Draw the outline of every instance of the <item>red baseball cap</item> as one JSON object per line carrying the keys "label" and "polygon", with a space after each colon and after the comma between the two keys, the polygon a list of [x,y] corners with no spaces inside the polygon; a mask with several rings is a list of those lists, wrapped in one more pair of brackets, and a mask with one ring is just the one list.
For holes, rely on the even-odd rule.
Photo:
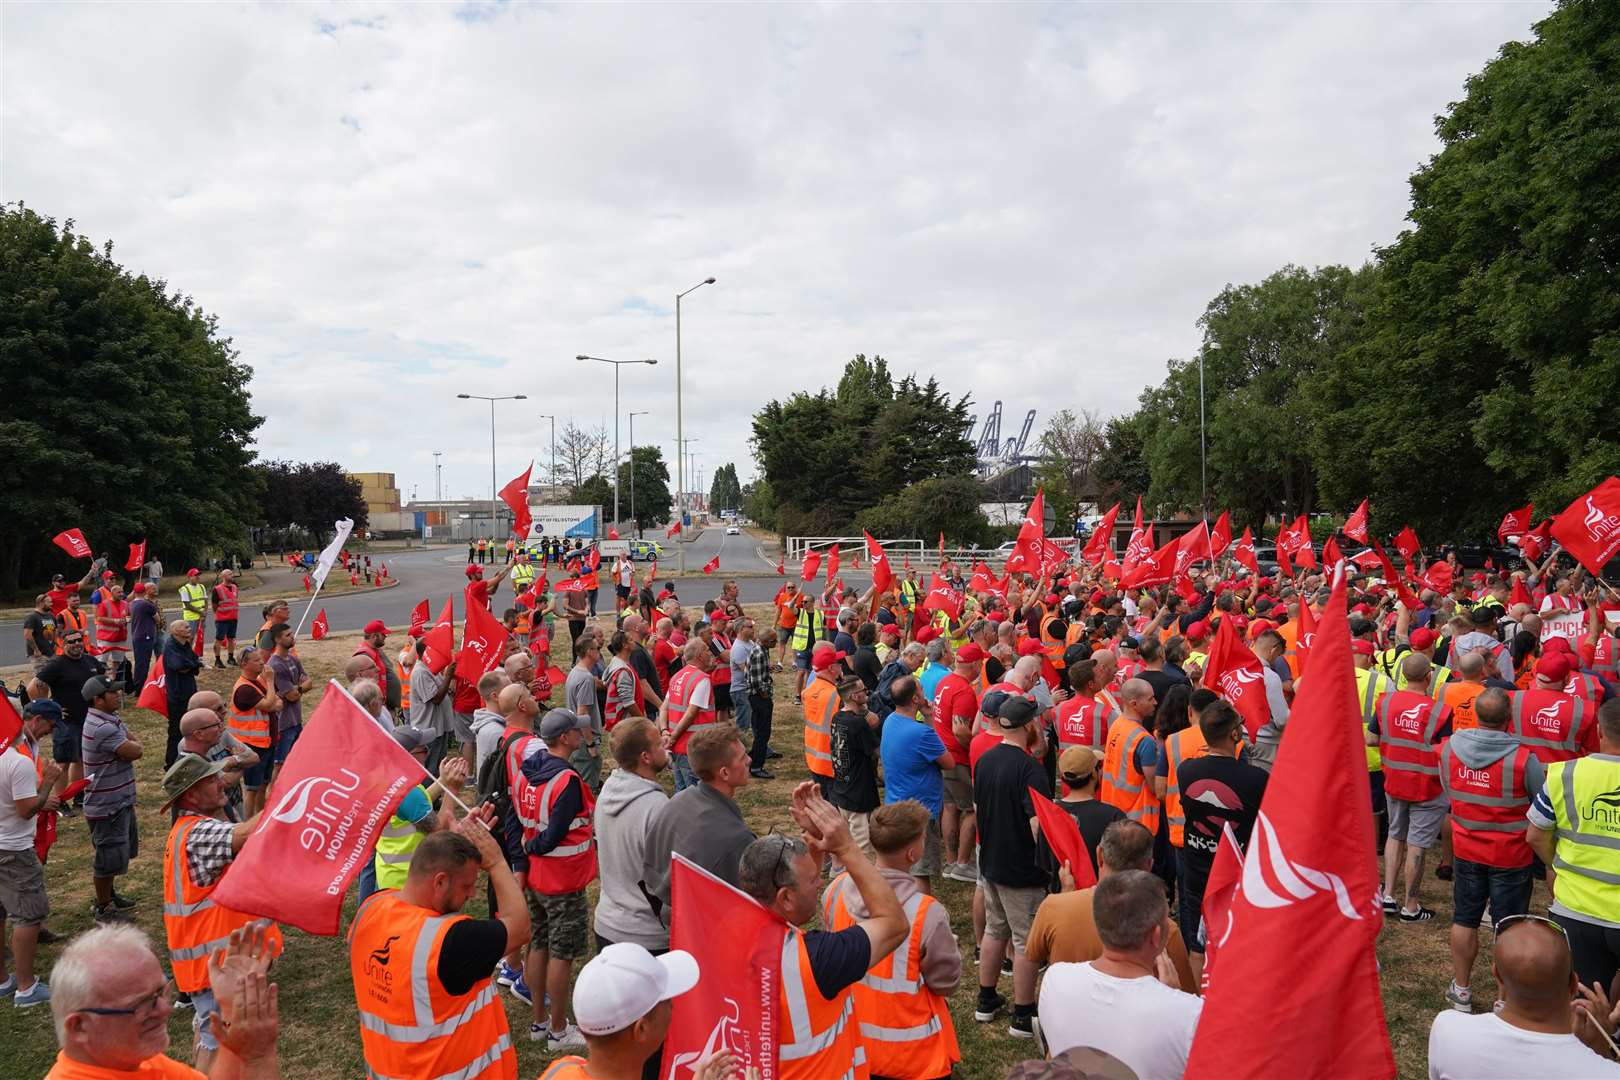
{"label": "red baseball cap", "polygon": [[1434,645],[1438,636],[1433,630],[1423,627],[1412,631],[1409,637],[1409,644],[1414,651],[1422,651]]}
{"label": "red baseball cap", "polygon": [[370,635],[368,634],[379,633],[386,635],[391,633],[383,621],[374,619],[366,624],[363,629],[363,634]]}
{"label": "red baseball cap", "polygon": [[1207,637],[1210,632],[1209,624],[1204,620],[1201,619],[1196,621],[1188,627],[1186,633],[1189,638],[1200,639]]}
{"label": "red baseball cap", "polygon": [[846,654],[837,650],[830,645],[824,643],[817,647],[813,653],[811,662],[814,670],[821,671],[837,663],[845,658]]}
{"label": "red baseball cap", "polygon": [[1351,650],[1353,654],[1364,656],[1374,656],[1376,651],[1373,643],[1364,639],[1351,639]]}
{"label": "red baseball cap", "polygon": [[1060,600],[1056,594],[1048,594],[1044,599],[1044,603],[1049,606],[1057,604]]}
{"label": "red baseball cap", "polygon": [[1006,620],[1006,613],[999,609],[987,613],[987,620],[993,623],[1000,623]]}
{"label": "red baseball cap", "polygon": [[880,628],[879,633],[881,637],[893,637],[898,638],[900,635],[900,628],[894,624],[887,624]]}
{"label": "red baseball cap", "polygon": [[1019,644],[1017,648],[1018,656],[1044,655],[1044,647],[1037,639],[1026,637]]}
{"label": "red baseball cap", "polygon": [[957,651],[956,656],[957,663],[966,664],[982,662],[985,658],[985,652],[976,644],[970,642]]}
{"label": "red baseball cap", "polygon": [[1568,640],[1560,636],[1554,636],[1541,643],[1542,655],[1555,654],[1570,654],[1570,648]]}
{"label": "red baseball cap", "polygon": [[1571,664],[1569,654],[1562,652],[1543,653],[1537,662],[1535,672],[1538,678],[1561,683],[1568,679],[1571,669]]}
{"label": "red baseball cap", "polygon": [[931,625],[922,628],[916,635],[915,640],[919,643],[925,644],[939,637],[939,632],[937,628]]}
{"label": "red baseball cap", "polygon": [[192,577],[199,576],[200,572],[197,568],[192,568],[187,571],[187,577]]}

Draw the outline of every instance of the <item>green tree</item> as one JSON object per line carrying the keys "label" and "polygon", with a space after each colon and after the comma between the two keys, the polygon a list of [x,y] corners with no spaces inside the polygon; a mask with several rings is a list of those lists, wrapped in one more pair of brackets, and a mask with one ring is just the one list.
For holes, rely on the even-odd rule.
{"label": "green tree", "polygon": [[1145,454],[1145,419],[1140,412],[1112,418],[1105,425],[1103,448],[1095,466],[1099,500],[1105,507],[1117,501],[1133,500],[1138,496],[1145,495],[1152,481]]}
{"label": "green tree", "polygon": [[973,476],[951,476],[919,481],[859,514],[856,525],[881,538],[902,538],[921,537],[932,541],[943,532],[948,547],[987,545],[993,531],[979,508],[984,498],[983,486]]}
{"label": "green tree", "polygon": [[578,505],[606,507],[610,515],[613,498],[613,489],[611,479],[600,473],[594,473],[586,478],[580,485],[570,488],[569,503]]}
{"label": "green tree", "polygon": [[621,499],[626,513],[631,513],[629,500],[632,492],[632,464],[634,469],[634,499],[633,518],[640,529],[650,529],[667,523],[673,515],[673,499],[669,486],[670,475],[660,448],[656,446],[638,446],[632,449],[632,461],[620,463],[618,479],[623,493]]}
{"label": "green tree", "polygon": [[347,473],[340,465],[331,462],[295,463],[284,461],[268,461],[254,466],[258,489],[259,523],[272,529],[300,529],[310,534],[317,545],[324,545],[331,538],[334,523],[343,518],[351,518],[357,530],[363,530],[369,521],[361,482]]}
{"label": "green tree", "polygon": [[726,509],[736,509],[741,506],[742,492],[734,463],[727,463],[716,470],[711,485],[709,504],[711,511],[717,512]]}
{"label": "green tree", "polygon": [[0,504],[0,592],[15,593],[22,582],[43,580],[51,571],[80,569],[49,542],[62,528],[80,527],[97,551],[108,551],[121,566],[125,543],[144,534],[151,552],[172,565],[189,563],[211,550],[245,554],[256,511],[251,442],[262,419],[252,413],[247,386],[251,374],[209,313],[166,282],[133,275],[115,262],[110,241],[98,248],[68,220],[60,224],[17,203],[0,206],[0,381],[7,404],[0,422]]}
{"label": "green tree", "polygon": [[742,508],[746,517],[761,527],[773,531],[777,530],[777,510],[775,496],[768,481],[760,479],[744,486]]}

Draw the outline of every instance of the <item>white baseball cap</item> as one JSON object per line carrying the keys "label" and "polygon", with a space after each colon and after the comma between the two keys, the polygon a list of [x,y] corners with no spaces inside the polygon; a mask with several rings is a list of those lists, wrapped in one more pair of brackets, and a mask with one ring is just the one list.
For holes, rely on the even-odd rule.
{"label": "white baseball cap", "polygon": [[695,958],[688,952],[675,950],[656,957],[643,947],[632,943],[615,943],[607,946],[584,966],[576,981],[573,997],[576,1024],[581,1032],[591,1035],[609,1035],[626,1029],[663,1001],[671,999],[693,988],[699,979],[699,969]]}

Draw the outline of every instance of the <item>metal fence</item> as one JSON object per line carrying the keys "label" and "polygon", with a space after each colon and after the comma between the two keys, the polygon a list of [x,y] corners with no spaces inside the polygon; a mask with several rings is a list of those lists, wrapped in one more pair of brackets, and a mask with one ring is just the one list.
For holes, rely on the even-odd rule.
{"label": "metal fence", "polygon": [[[786,561],[802,563],[808,553],[814,551],[825,557],[834,549],[838,550],[841,561],[854,557],[866,558],[865,536],[832,537],[789,536],[785,550]],[[936,546],[930,546],[920,539],[878,539],[891,563],[898,567],[908,560],[913,567],[938,566],[941,560],[941,550]],[[943,553],[945,560],[969,566],[975,560],[989,562],[1002,560],[1008,552],[995,549],[967,548],[946,548]]]}

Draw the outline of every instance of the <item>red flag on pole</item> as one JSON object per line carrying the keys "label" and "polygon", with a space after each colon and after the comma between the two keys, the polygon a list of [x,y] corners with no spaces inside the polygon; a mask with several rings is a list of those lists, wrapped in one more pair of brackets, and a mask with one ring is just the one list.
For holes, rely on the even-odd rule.
{"label": "red flag on pole", "polygon": [[776,1010],[784,936],[789,930],[780,918],[745,894],[675,853],[671,869],[670,948],[692,954],[703,977],[693,989],[674,997],[664,1052],[667,1075],[689,1074],[698,1062],[722,1048],[730,1051],[748,1074],[775,1075],[778,1054]]}
{"label": "red flag on pole", "polygon": [[1231,544],[1232,536],[1229,511],[1223,511],[1210,532],[1209,543],[1212,560],[1220,558]]}
{"label": "red flag on pole", "polygon": [[1369,543],[1368,522],[1369,507],[1367,499],[1363,499],[1358,507],[1345,522],[1342,530],[1345,535],[1361,544]]}
{"label": "red flag on pole", "polygon": [[72,556],[79,558],[91,558],[92,554],[90,546],[79,529],[71,528],[56,535],[53,539],[54,543]]}
{"label": "red flag on pole", "polygon": [[1082,553],[1082,557],[1094,566],[1102,563],[1111,551],[1113,535],[1121,505],[1117,502],[1105,514],[1093,531]]}
{"label": "red flag on pole", "polygon": [[1373,538],[1372,547],[1379,560],[1382,576],[1395,591],[1399,601],[1410,610],[1416,610],[1422,607],[1421,601],[1412,593],[1379,542]]}
{"label": "red flag on pole", "polygon": [[1294,569],[1289,560],[1287,548],[1282,541],[1284,533],[1280,532],[1275,548],[1276,559],[1278,564],[1278,573],[1280,578],[1291,578],[1294,573]]}
{"label": "red flag on pole", "polygon": [[[16,708],[9,693],[0,692],[0,753],[2,753],[20,737],[22,730],[22,717]],[[154,665],[161,669],[161,664]]]}
{"label": "red flag on pole", "polygon": [[[1038,489],[1034,496],[1019,530],[1014,549],[1006,563],[1008,569],[1035,572],[1042,564],[1042,551],[1045,538],[1044,527],[1044,490]],[[943,561],[943,534],[941,534],[941,557]]]}
{"label": "red flag on pole", "polygon": [[[939,534],[938,546],[939,558],[942,567],[945,560],[945,536],[942,530]],[[1040,493],[1037,491],[1037,501],[1040,497]]]}
{"label": "red flag on pole", "polygon": [[682,525],[680,519],[675,519],[669,526],[666,531],[666,538],[670,538],[674,537],[682,531]]}
{"label": "red flag on pole", "polygon": [[1377,553],[1369,549],[1358,553],[1350,558],[1350,562],[1365,570],[1370,570],[1379,566],[1380,562]]}
{"label": "red flag on pole", "polygon": [[455,648],[453,597],[449,597],[446,602],[435,625],[424,633],[421,640],[426,645],[421,659],[435,675],[441,673],[454,660]]}
{"label": "red flag on pole", "polygon": [[1140,560],[1151,553],[1153,546],[1153,529],[1151,523],[1144,529],[1142,512],[1141,497],[1137,500],[1133,530],[1122,559],[1122,574],[1128,576]]}
{"label": "red flag on pole", "polygon": [[1196,527],[1184,534],[1176,543],[1173,576],[1182,577],[1188,574],[1195,563],[1211,560],[1211,546],[1206,523],[1201,520]]}
{"label": "red flag on pole", "polygon": [[424,769],[334,680],[284,764],[274,790],[276,801],[263,815],[217,886],[211,900],[234,911],[265,916],[319,935],[336,935],[346,890],[369,859],[388,819],[412,787],[424,777]]}
{"label": "red flag on pole", "polygon": [[1539,561],[1546,552],[1551,538],[1552,519],[1548,519],[1520,536],[1518,545],[1523,556],[1530,561]]}
{"label": "red flag on pole", "polygon": [[840,564],[840,555],[838,547],[834,545],[829,551],[826,563],[826,583],[831,586],[837,577]]}
{"label": "red flag on pole", "polygon": [[157,662],[152,663],[145,683],[142,688],[136,703],[138,707],[151,710],[167,716],[166,675],[164,667],[159,657]]}
{"label": "red flag on pole", "polygon": [[428,598],[424,597],[413,609],[411,613],[408,637],[419,637],[422,633],[430,616],[430,606]]}
{"label": "red flag on pole", "polygon": [[779,556],[779,560],[776,571],[780,576],[785,576],[785,553]]}
{"label": "red flag on pole", "polygon": [[561,581],[555,586],[555,591],[560,593],[571,592],[583,592],[587,591],[587,584],[583,578],[569,578]]}
{"label": "red flag on pole", "polygon": [[1262,665],[1250,648],[1242,641],[1231,617],[1221,617],[1209,650],[1203,685],[1225,697],[1241,715],[1250,739],[1271,718],[1266,695]]}
{"label": "red flag on pole", "polygon": [[1322,559],[1324,568],[1330,570],[1339,562],[1343,560],[1343,556],[1334,536],[1330,536],[1324,541]]}
{"label": "red flag on pole", "polygon": [[528,488],[533,466],[532,460],[530,466],[498,491],[499,497],[512,510],[514,517],[512,529],[514,536],[521,540],[527,539],[532,525],[532,516],[528,503]]}
{"label": "red flag on pole", "polygon": [[1587,494],[1577,499],[1551,521],[1551,536],[1594,575],[1600,575],[1603,568],[1620,548],[1620,478],[1610,476]]}
{"label": "red flag on pole", "polygon": [[483,604],[469,603],[464,621],[462,643],[456,662],[456,675],[463,685],[475,685],[481,677],[500,663],[509,633],[501,622]]}
{"label": "red flag on pole", "polygon": [[1407,524],[1395,539],[1395,548],[1409,561],[1414,561],[1418,558],[1421,548],[1419,538],[1413,529]]}
{"label": "red flag on pole", "polygon": [[1296,540],[1296,549],[1288,553],[1298,566],[1314,570],[1318,565],[1315,554],[1307,516],[1301,513],[1294,525],[1293,534]]}
{"label": "red flag on pole", "polygon": [[997,590],[998,582],[990,568],[983,563],[975,561],[968,586],[971,591],[980,592],[992,592]]}
{"label": "red flag on pole", "polygon": [[[1258,815],[1220,958],[1220,972],[1204,1002],[1185,1075],[1191,1080],[1303,1076],[1394,1077],[1396,1072],[1381,1001],[1375,946],[1382,921],[1371,809],[1363,771],[1344,767],[1364,752],[1363,731],[1350,652],[1343,571],[1335,574],[1332,593],[1319,626],[1311,679],[1302,680]],[[1319,827],[1323,820],[1336,821],[1334,830]]]}
{"label": "red flag on pole", "polygon": [[311,624],[311,634],[312,640],[323,640],[328,634],[329,626],[325,610],[321,609]]}
{"label": "red flag on pole", "polygon": [[1041,835],[1045,838],[1060,866],[1068,865],[1075,880],[1076,889],[1088,888],[1096,884],[1096,874],[1091,858],[1079,832],[1075,818],[1033,787],[1027,789],[1033,804]]}
{"label": "red flag on pole", "polygon": [[1521,535],[1529,531],[1532,522],[1533,504],[1526,504],[1523,508],[1509,511],[1504,517],[1498,528],[1498,541],[1506,542],[1507,537]]}
{"label": "red flag on pole", "polygon": [[1240,884],[1243,857],[1230,822],[1226,822],[1207,881],[1202,907],[1203,930],[1205,951],[1203,968],[1200,979],[1201,994],[1207,995],[1216,954],[1231,930],[1231,908]]}
{"label": "red flag on pole", "polygon": [[821,561],[821,553],[816,551],[807,551],[804,556],[800,572],[801,580],[807,582],[814,580]]}
{"label": "red flag on pole", "polygon": [[712,574],[718,571],[720,567],[720,556],[717,554],[702,566],[704,574]]}
{"label": "red flag on pole", "polygon": [[621,538],[619,533],[616,527],[610,526],[607,535],[607,539],[612,540],[617,540]]}
{"label": "red flag on pole", "polygon": [[1234,548],[1233,555],[1235,561],[1249,569],[1251,573],[1258,574],[1258,562],[1251,528],[1246,527]]}
{"label": "red flag on pole", "polygon": [[138,571],[144,566],[147,542],[143,540],[129,545],[129,554],[124,570],[133,572]]}
{"label": "red flag on pole", "polygon": [[868,533],[863,532],[867,551],[872,563],[873,584],[878,595],[888,591],[893,585],[894,577],[882,545]]}
{"label": "red flag on pole", "polygon": [[1431,564],[1422,577],[1422,585],[1443,595],[1450,594],[1455,576],[1451,565],[1447,562],[1440,560]]}
{"label": "red flag on pole", "polygon": [[[1141,557],[1135,565],[1125,571],[1121,583],[1124,588],[1134,588],[1168,583],[1171,579],[1176,561],[1176,551],[1180,541],[1172,540],[1156,550]],[[1151,525],[1148,534],[1151,539]]]}
{"label": "red flag on pole", "polygon": [[1307,599],[1302,595],[1299,604],[1299,610],[1296,649],[1298,660],[1298,674],[1303,674],[1316,637],[1316,624],[1315,615]]}
{"label": "red flag on pole", "polygon": [[937,610],[945,612],[953,621],[959,618],[962,604],[962,596],[951,588],[948,582],[937,573],[932,574],[928,593],[921,607],[924,610]]}

